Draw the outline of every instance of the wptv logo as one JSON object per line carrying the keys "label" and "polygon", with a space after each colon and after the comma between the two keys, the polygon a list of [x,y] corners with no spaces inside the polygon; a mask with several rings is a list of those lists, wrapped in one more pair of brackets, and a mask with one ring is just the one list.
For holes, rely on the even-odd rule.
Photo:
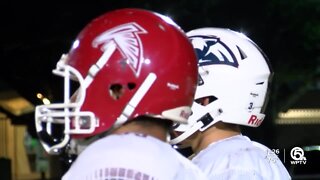
{"label": "wptv logo", "polygon": [[[300,147],[295,147],[290,150],[290,154],[289,161],[291,165],[303,165],[307,164],[307,158],[305,157],[304,150]],[[282,160],[284,164],[288,158],[287,156],[286,149],[271,149],[272,150],[267,152],[266,160],[267,158],[270,162],[274,162],[278,160]],[[274,156],[275,155],[277,156]]]}
{"label": "wptv logo", "polygon": [[293,160],[292,160],[289,162],[293,165],[294,164],[306,164],[307,162],[307,160],[305,156],[304,155],[304,150],[302,148],[298,147],[295,147],[291,149],[290,154],[290,155]]}

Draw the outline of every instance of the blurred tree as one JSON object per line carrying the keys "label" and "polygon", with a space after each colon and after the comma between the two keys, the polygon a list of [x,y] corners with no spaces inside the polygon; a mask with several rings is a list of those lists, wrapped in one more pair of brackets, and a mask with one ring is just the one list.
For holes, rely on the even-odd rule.
{"label": "blurred tree", "polygon": [[276,103],[276,111],[285,110],[300,96],[307,90],[310,90],[316,82],[320,72],[320,1],[314,0],[294,0],[296,1],[284,0],[280,1],[274,0],[269,3],[270,12],[268,16],[270,27],[269,29],[270,33],[269,37],[265,41],[268,49],[272,50],[269,55],[276,73],[275,80],[275,90],[274,96]]}

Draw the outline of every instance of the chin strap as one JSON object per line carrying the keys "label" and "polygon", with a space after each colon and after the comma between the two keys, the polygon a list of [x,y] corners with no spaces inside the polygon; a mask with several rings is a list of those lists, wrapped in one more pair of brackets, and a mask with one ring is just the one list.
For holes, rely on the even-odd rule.
{"label": "chin strap", "polygon": [[197,130],[203,131],[209,127],[208,125],[210,125],[214,120],[210,114],[208,113],[207,113],[198,120],[197,121],[197,122],[188,129],[182,133],[182,134],[168,142],[173,145],[181,142],[186,139],[197,131],[199,131]]}
{"label": "chin strap", "polygon": [[94,78],[97,74],[107,63],[113,53],[115,52],[116,48],[116,44],[112,41],[111,40],[104,48],[105,50],[101,57],[98,59],[96,63],[91,66],[88,72],[88,75],[85,77],[84,82],[84,87],[87,88],[92,82]]}
{"label": "chin strap", "polygon": [[177,144],[181,142],[186,139],[197,131],[204,125],[203,122],[199,121],[198,122],[194,124],[191,128],[187,130],[177,137],[169,141],[169,143],[173,145],[176,144]]}
{"label": "chin strap", "polygon": [[157,77],[154,73],[149,73],[149,74],[146,78],[142,84],[133,96],[122,112],[120,116],[117,119],[114,125],[115,127],[119,126],[127,121],[128,119],[132,114],[137,106],[143,98],[155,81]]}

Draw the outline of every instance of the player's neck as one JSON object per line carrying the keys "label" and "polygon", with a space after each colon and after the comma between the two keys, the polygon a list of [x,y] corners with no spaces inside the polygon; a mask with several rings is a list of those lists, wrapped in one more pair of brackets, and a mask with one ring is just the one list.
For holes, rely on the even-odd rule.
{"label": "player's neck", "polygon": [[112,134],[116,134],[131,133],[145,134],[146,135],[152,136],[162,141],[167,141],[167,132],[162,128],[155,125],[153,126],[144,127],[138,124],[134,123],[128,123],[130,124],[126,124],[116,129],[112,132]]}
{"label": "player's neck", "polygon": [[227,128],[222,124],[217,124],[209,128],[205,131],[199,134],[198,141],[196,144],[195,143],[193,149],[195,153],[199,153],[199,152],[207,147],[211,144],[218,141],[234,136],[241,134],[240,128],[237,126],[231,128]]}

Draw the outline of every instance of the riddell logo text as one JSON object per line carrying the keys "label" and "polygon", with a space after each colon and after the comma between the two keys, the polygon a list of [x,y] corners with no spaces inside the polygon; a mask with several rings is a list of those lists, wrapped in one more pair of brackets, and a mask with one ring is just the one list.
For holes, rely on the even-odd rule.
{"label": "riddell logo text", "polygon": [[248,124],[251,125],[253,125],[258,126],[262,123],[263,119],[258,119],[256,115],[251,115],[250,119],[248,120]]}

